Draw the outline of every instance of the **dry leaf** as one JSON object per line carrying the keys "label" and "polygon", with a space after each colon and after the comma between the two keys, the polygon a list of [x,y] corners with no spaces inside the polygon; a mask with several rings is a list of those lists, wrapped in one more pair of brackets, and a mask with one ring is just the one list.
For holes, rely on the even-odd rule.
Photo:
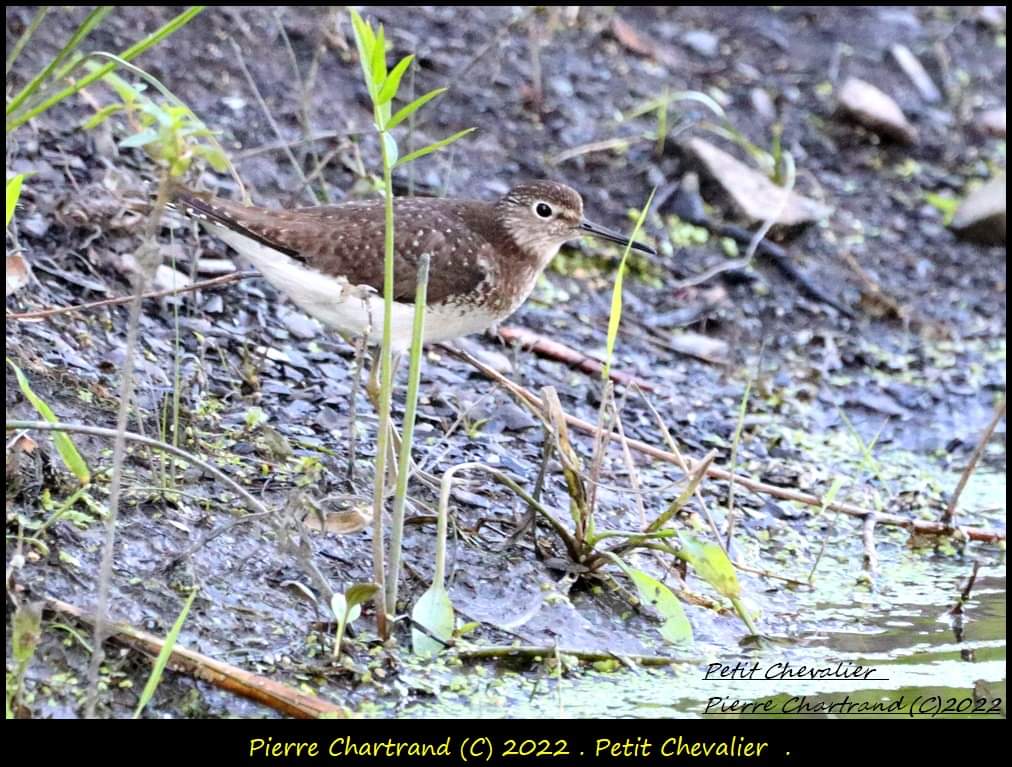
{"label": "dry leaf", "polygon": [[321,511],[308,513],[303,520],[303,525],[308,529],[341,535],[350,535],[361,531],[372,525],[372,513],[371,506],[364,504],[341,511]]}
{"label": "dry leaf", "polygon": [[10,296],[18,290],[28,284],[30,277],[30,270],[26,260],[20,253],[15,253],[6,255],[6,296]]}

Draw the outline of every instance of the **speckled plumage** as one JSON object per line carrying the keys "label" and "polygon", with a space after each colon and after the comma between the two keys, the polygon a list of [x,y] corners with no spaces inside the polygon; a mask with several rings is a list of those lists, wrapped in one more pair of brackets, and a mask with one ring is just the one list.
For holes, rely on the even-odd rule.
{"label": "speckled plumage", "polygon": [[[479,331],[511,315],[529,297],[539,275],[563,243],[587,232],[612,239],[622,237],[582,220],[582,198],[569,187],[552,182],[520,184],[495,203],[456,199],[398,198],[394,205],[395,240],[394,347],[404,349],[409,342],[419,259],[424,252],[430,255],[425,341],[443,340]],[[265,276],[305,311],[327,325],[349,336],[368,334],[370,342],[378,342],[382,315],[384,208],[381,199],[290,210],[265,209],[184,193],[177,198],[176,206],[201,220],[210,230],[255,264]],[[537,212],[551,209],[552,216],[543,219]]]}

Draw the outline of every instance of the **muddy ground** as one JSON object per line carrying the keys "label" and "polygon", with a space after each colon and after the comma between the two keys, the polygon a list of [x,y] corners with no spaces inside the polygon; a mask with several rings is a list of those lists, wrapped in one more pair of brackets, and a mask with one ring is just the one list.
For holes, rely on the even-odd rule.
{"label": "muddy ground", "polygon": [[[616,33],[616,13],[601,8],[565,13],[504,8],[370,9],[366,15],[385,24],[393,55],[417,54],[416,93],[447,84],[451,90],[415,126],[417,145],[473,125],[479,130],[447,151],[419,161],[399,186],[492,200],[519,179],[551,177],[582,191],[590,218],[624,230],[653,187],[670,190],[693,167],[679,141],[705,132],[699,106],[676,106],[684,121],[657,152],[654,118],[617,119],[660,93],[699,89],[720,100],[734,126],[759,147],[771,147],[771,123],[754,105],[754,88],[770,95],[798,169],[796,190],[832,208],[827,220],[792,233],[782,244],[803,275],[855,315],[809,297],[765,261],[677,291],[672,286],[729,258],[719,238],[678,239],[667,195],[644,227],[662,255],[655,263],[636,262],[628,281],[614,367],[651,383],[650,399],[686,453],[698,458],[714,447],[727,465],[746,385],[751,384],[736,466],[757,479],[821,496],[837,476],[845,480],[839,499],[912,518],[937,520],[1005,387],[1006,249],[960,241],[927,195],[955,198],[1005,166],[1005,142],[979,129],[981,111],[1005,105],[1005,30],[970,9],[714,9],[623,8],[617,13],[639,39]],[[171,570],[172,558],[246,512],[235,498],[203,473],[131,450],[116,540],[112,609],[115,618],[164,637],[194,582],[201,588],[179,640],[186,647],[320,695],[362,713],[406,713],[416,702],[467,693],[455,670],[408,659],[408,625],[398,623],[396,649],[377,645],[368,608],[343,666],[330,663],[332,629],[326,604],[309,601],[314,585],[267,519],[254,519],[216,536]],[[181,446],[215,463],[276,510],[304,495],[332,508],[369,503],[376,418],[359,394],[355,477],[346,481],[354,349],[323,331],[262,280],[144,304],[132,429],[157,437],[178,393]],[[297,161],[310,173],[315,157],[332,157],[321,177],[334,201],[367,192],[380,165],[347,18],[319,9],[213,8],[139,61],[220,134],[257,203],[290,206],[310,201],[246,80],[232,45],[238,48]],[[155,169],[139,150],[117,150],[116,122],[94,132],[78,127],[111,94],[95,86],[7,137],[7,172],[30,172],[8,246],[22,249],[35,279],[7,300],[8,313],[125,295],[144,220],[130,210],[153,193]],[[467,639],[479,645],[523,644],[664,655],[655,615],[606,584],[571,584],[552,530],[508,541],[526,506],[503,488],[477,476],[455,493],[449,589],[461,620],[479,623]],[[42,450],[7,464],[8,649],[14,601],[50,597],[93,610],[104,528],[95,509],[79,502],[33,545],[19,543],[75,489],[46,435],[35,434]],[[543,432],[536,420],[472,368],[432,348],[423,369],[416,461],[437,476],[462,460],[490,463],[532,488],[541,464]],[[6,325],[7,352],[62,421],[114,426],[128,310],[121,306]],[[739,489],[735,554],[752,567],[805,579],[825,539],[831,542],[822,577],[865,587],[860,522]],[[594,356],[603,354],[617,252],[587,241],[561,253],[525,306],[509,321]],[[86,685],[88,627],[49,615],[27,674],[20,716],[80,716]],[[595,421],[602,388],[598,378],[486,336],[469,344],[531,391],[554,385],[567,412]],[[834,89],[850,74],[872,82],[896,99],[921,134],[915,147],[893,143],[834,115]],[[148,710],[150,716],[267,716],[271,712],[181,675],[167,675]],[[428,585],[433,567],[435,493],[416,481],[405,547],[404,612]],[[369,529],[351,534],[312,534],[312,559],[336,590],[371,578]],[[763,633],[786,641],[806,631],[794,589],[743,571],[739,576]],[[102,716],[132,712],[150,666],[140,655],[113,650],[103,670]],[[606,456],[598,494],[599,524],[625,528],[640,524],[626,464],[617,448]],[[735,653],[747,632],[731,611],[687,604],[700,657]],[[169,9],[118,9],[93,33],[88,49],[119,51],[172,16]],[[8,93],[37,71],[73,29],[82,11],[51,12],[8,78]],[[187,275],[230,253],[172,218],[161,229],[164,255]],[[1003,548],[948,539],[913,554],[929,571],[937,560],[968,574],[972,559],[987,561],[1004,592]],[[655,516],[677,495],[680,471],[636,456],[647,516]],[[1000,504],[966,510],[959,523],[1004,530],[1004,420],[982,464],[1000,477]],[[928,106],[886,52],[897,41],[913,49],[944,92],[943,102]],[[664,448],[656,422],[637,394],[627,395],[621,413],[626,434]],[[89,493],[100,504],[108,498],[111,443],[76,437],[96,479]],[[559,465],[551,463],[543,501],[568,522],[568,498]],[[906,532],[879,528],[881,559],[909,557]],[[704,582],[639,561],[678,588],[721,601]],[[8,419],[37,417],[10,375],[5,390]],[[728,502],[727,482],[706,481],[702,493],[719,522]],[[715,220],[734,222],[734,213],[704,178],[703,195]],[[6,13],[8,50],[32,17],[30,9],[12,7]],[[626,149],[583,152],[559,162],[560,152],[618,137],[631,139]],[[304,76],[319,62],[314,81],[303,99],[281,28]],[[229,179],[206,171],[198,183],[226,196],[235,192]],[[160,493],[165,471],[176,473],[177,495]],[[317,142],[304,144],[303,108]],[[580,435],[576,444],[588,461],[592,443]]]}

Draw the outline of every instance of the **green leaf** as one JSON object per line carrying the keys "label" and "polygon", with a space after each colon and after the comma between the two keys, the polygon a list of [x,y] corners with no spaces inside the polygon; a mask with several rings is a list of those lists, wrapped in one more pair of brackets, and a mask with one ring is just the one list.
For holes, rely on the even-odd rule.
{"label": "green leaf", "polygon": [[159,136],[158,129],[150,128],[133,135],[120,142],[119,146],[122,148],[132,148],[144,146],[158,141]]}
{"label": "green leaf", "polygon": [[86,129],[93,129],[104,122],[113,115],[124,110],[124,104],[110,104],[100,109],[91,117],[82,123],[82,128]]}
{"label": "green leaf", "polygon": [[375,101],[380,88],[387,76],[386,58],[386,45],[383,25],[380,24],[376,33],[374,45],[372,51],[370,64],[372,81],[374,89],[372,95]]}
{"label": "green leaf", "polygon": [[447,146],[477,129],[475,128],[468,128],[413,152],[402,158],[397,162],[395,167],[400,167]]}
{"label": "green leaf", "polygon": [[345,594],[349,607],[364,604],[372,598],[378,589],[377,583],[363,583],[361,584],[354,584],[348,588]]}
{"label": "green leaf", "polygon": [[633,582],[637,589],[641,602],[652,605],[664,619],[660,632],[665,639],[674,644],[693,642],[692,628],[678,599],[665,585],[639,569],[631,567],[616,555],[610,552],[605,552],[606,556],[619,567]]}
{"label": "green leaf", "polygon": [[356,10],[349,9],[352,21],[353,31],[359,56],[359,60],[365,82],[371,97],[375,94],[375,88],[372,78],[372,71],[370,65],[375,42],[371,26],[364,20]]}
{"label": "green leaf", "polygon": [[353,28],[357,42],[361,42],[367,55],[364,57],[367,62],[370,59],[375,40],[371,25],[353,8],[349,8],[349,12],[352,20]]}
{"label": "green leaf", "polygon": [[376,98],[376,104],[379,105],[385,104],[391,101],[397,93],[403,75],[414,59],[414,54],[409,54],[402,59],[387,76]]}
{"label": "green leaf", "polygon": [[336,593],[332,596],[330,606],[335,617],[339,622],[343,622],[348,612],[348,602],[344,593]]}
{"label": "green leaf", "polygon": [[[108,72],[102,79],[104,83],[112,87],[124,104],[129,106],[142,98],[142,91],[146,89],[146,84],[141,83],[136,86],[132,84],[113,72]],[[92,73],[106,66],[93,61],[87,61],[84,66]]]}
{"label": "green leaf", "polygon": [[632,246],[632,241],[638,236],[646,216],[650,209],[656,191],[655,187],[641,210],[631,235],[630,242],[625,248],[617,272],[613,289],[607,336],[605,361],[602,370],[602,377],[606,382],[610,375],[610,369],[622,313],[622,290],[627,260]]}
{"label": "green leaf", "polygon": [[132,718],[137,719],[156,691],[164,671],[167,665],[194,600],[197,594],[197,589],[193,589],[183,607],[181,612],[167,636],[157,657],[141,696],[137,707]]}
{"label": "green leaf", "polygon": [[337,622],[333,655],[335,659],[340,657],[341,646],[347,625],[352,623],[361,615],[361,604],[367,601],[374,595],[378,588],[373,582],[363,584],[355,584],[348,588],[346,593],[335,593],[331,600],[331,608]]}
{"label": "green leaf", "polygon": [[421,96],[402,108],[387,122],[386,129],[391,130],[401,123],[422,106],[448,90],[446,87],[439,87]]}
{"label": "green leaf", "polygon": [[9,226],[12,220],[21,192],[25,174],[18,174],[6,182],[6,222],[5,227]]}
{"label": "green leaf", "polygon": [[681,545],[678,556],[690,564],[699,576],[705,580],[721,594],[731,599],[738,599],[741,595],[741,588],[732,564],[721,547],[713,542],[702,541],[690,535],[683,535],[679,537]]}
{"label": "green leaf", "polygon": [[229,170],[229,163],[226,153],[217,147],[201,145],[194,150],[195,154],[207,161],[210,166],[216,171],[223,174]]}
{"label": "green leaf", "polygon": [[434,585],[425,592],[412,609],[412,619],[415,623],[425,627],[430,634],[442,641],[438,641],[416,628],[412,627],[412,651],[418,655],[434,655],[443,650],[452,638],[454,623],[454,610],[448,593],[444,588]]}
{"label": "green leaf", "polygon": [[680,602],[667,586],[641,570],[626,565],[623,569],[636,586],[641,602],[648,604],[654,608],[664,620],[660,630],[662,637],[672,644],[689,643],[693,641],[692,628]]}
{"label": "green leaf", "polygon": [[[82,485],[90,485],[90,470],[66,432],[53,432],[53,441],[60,456],[66,466],[77,478]],[[14,371],[20,388],[23,394],[47,422],[55,424],[59,422],[51,409],[31,388],[27,379],[19,367],[8,358],[7,362]]]}

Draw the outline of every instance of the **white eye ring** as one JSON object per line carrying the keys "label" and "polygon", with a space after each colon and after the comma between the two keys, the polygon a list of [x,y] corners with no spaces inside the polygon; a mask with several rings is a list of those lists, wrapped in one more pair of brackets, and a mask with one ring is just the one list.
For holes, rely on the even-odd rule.
{"label": "white eye ring", "polygon": [[539,218],[548,219],[554,215],[554,210],[549,204],[543,201],[537,201],[532,207],[533,211]]}

